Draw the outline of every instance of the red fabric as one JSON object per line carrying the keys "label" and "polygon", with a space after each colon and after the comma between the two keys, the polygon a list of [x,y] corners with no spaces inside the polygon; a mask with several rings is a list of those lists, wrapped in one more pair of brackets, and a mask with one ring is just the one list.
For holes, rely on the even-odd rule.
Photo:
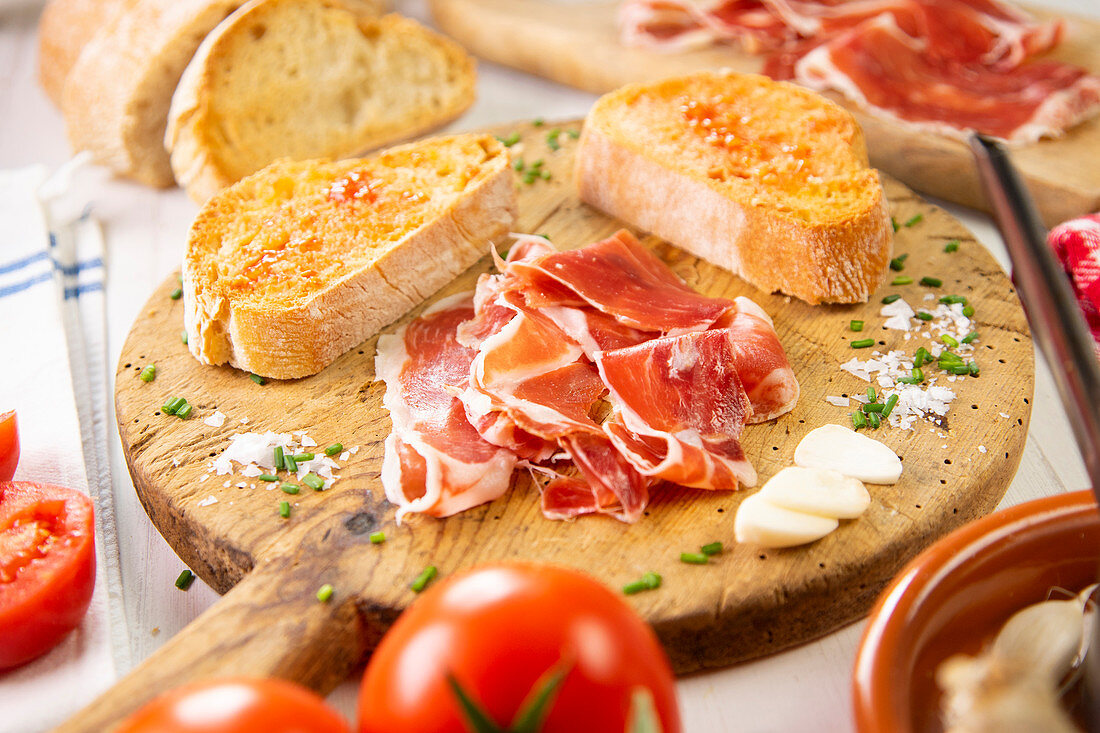
{"label": "red fabric", "polygon": [[1100,213],[1068,221],[1051,230],[1048,236],[1048,242],[1061,262],[1072,284],[1095,342],[1096,354],[1100,359]]}

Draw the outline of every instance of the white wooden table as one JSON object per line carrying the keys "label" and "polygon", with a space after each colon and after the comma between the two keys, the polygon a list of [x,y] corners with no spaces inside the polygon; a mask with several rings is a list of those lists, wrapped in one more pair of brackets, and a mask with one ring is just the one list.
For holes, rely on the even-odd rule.
{"label": "white wooden table", "polygon": [[[682,679],[678,685],[687,732],[840,731],[852,729],[849,676],[863,623],[857,623],[822,639],[772,657]],[[108,250],[108,370],[111,374],[129,328],[153,289],[180,265],[188,225],[198,209],[180,190],[157,191],[120,180],[84,192],[105,227]],[[198,581],[187,594],[174,590],[173,582],[183,566],[149,521],[135,495],[121,455],[117,434],[112,430],[112,467],[121,551],[122,576],[133,662],[142,661],[219,597]],[[0,169],[38,163],[58,166],[71,156],[61,117],[35,83],[36,29],[41,0],[0,0]],[[1048,371],[1040,358],[1029,438],[1018,473],[1004,500],[1003,506],[1089,485]],[[449,128],[456,131],[540,116],[550,120],[583,117],[595,97],[483,62],[479,69],[478,101],[472,109]],[[945,204],[1005,266],[1006,254],[987,216]],[[1032,4],[1100,18],[1098,0],[1032,0]],[[333,702],[349,713],[353,708],[355,685],[350,683],[333,693]],[[398,10],[426,21],[425,5],[420,0],[395,1]]]}

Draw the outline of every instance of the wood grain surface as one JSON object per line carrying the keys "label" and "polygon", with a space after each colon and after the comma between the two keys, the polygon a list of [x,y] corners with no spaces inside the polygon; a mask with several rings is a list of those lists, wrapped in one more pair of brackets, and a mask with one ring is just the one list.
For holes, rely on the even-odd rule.
{"label": "wood grain surface", "polygon": [[[916,431],[884,429],[875,434],[903,457],[905,473],[895,486],[869,486],[873,501],[866,514],[813,545],[779,552],[734,544],[733,518],[743,493],[660,488],[644,517],[632,526],[599,516],[558,523],[541,517],[536,490],[518,473],[512,490],[499,500],[445,520],[411,516],[398,528],[378,482],[383,441],[391,428],[374,375],[373,337],[314,377],[256,385],[245,372],[198,364],[180,341],[183,303],[169,298],[177,279],[163,282],[133,326],[116,373],[116,410],[122,444],[137,492],[151,519],[186,563],[225,597],[59,731],[102,731],[161,689],[192,679],[231,674],[282,676],[327,691],[350,673],[415,594],[407,586],[423,567],[435,564],[443,577],[480,562],[516,558],[560,563],[585,570],[615,588],[653,569],[665,578],[661,589],[626,598],[654,627],[680,674],[764,655],[828,632],[865,614],[877,593],[903,563],[934,539],[995,507],[1017,468],[1027,433],[1034,374],[1030,336],[1014,290],[995,262],[958,222],[890,179],[885,187],[897,221],[922,220],[897,232],[895,251],[909,253],[905,274],[942,277],[941,293],[963,293],[975,304],[981,376],[953,383],[959,397],[939,428],[918,421]],[[642,239],[693,287],[709,295],[748,295],[770,312],[803,389],[795,410],[774,421],[745,429],[745,451],[764,480],[791,462],[796,443],[808,430],[829,422],[847,423],[847,409],[826,403],[823,396],[865,392],[867,384],[837,369],[854,355],[871,356],[848,346],[853,337],[875,336],[881,348],[917,348],[881,326],[879,298],[898,291],[916,306],[927,288],[885,286],[867,305],[814,307],[759,290],[650,236]],[[512,153],[529,163],[541,158],[551,179],[518,184],[520,209],[517,231],[548,234],[559,248],[576,247],[608,235],[623,225],[578,202],[570,175],[575,140],[563,131],[556,151],[547,142],[554,129],[575,130],[579,123],[552,127],[518,123],[495,132],[522,134]],[[236,431],[303,430],[323,446],[335,441],[361,449],[343,465],[334,488],[290,497],[240,476],[207,477],[209,464]],[[680,564],[679,554],[719,539],[728,547],[706,567]],[[473,288],[477,276],[491,267],[488,257],[430,299]],[[160,405],[172,396],[185,396],[196,410],[188,421],[160,414]],[[336,587],[332,602],[319,604],[314,593],[325,582]],[[143,383],[137,373],[151,361],[158,367],[155,382]],[[281,519],[276,505],[289,497],[294,505],[290,519]],[[219,429],[203,423],[217,409],[228,417]],[[370,545],[367,535],[382,528],[386,543]],[[859,335],[847,330],[851,318],[868,324]],[[944,253],[944,242],[960,239],[958,252]],[[416,317],[423,305],[392,327]]]}
{"label": "wood grain surface", "polygon": [[[620,45],[615,20],[616,2],[576,3],[565,4],[543,0],[430,0],[433,16],[439,27],[481,58],[530,72],[590,92],[603,93],[628,83],[652,80],[706,69],[727,68],[746,73],[760,73],[764,57],[745,54],[732,47],[714,47],[674,54]],[[916,132],[896,122],[869,116],[837,96],[832,97],[855,113],[865,133],[872,164],[919,191],[971,207],[987,210],[971,155],[963,142],[924,132]],[[1012,148],[1012,159],[1022,172],[1048,226],[1100,209],[1100,116],[1074,127],[1062,138]],[[1065,39],[1050,56],[1100,73],[1100,22],[1083,18],[1067,18]]]}

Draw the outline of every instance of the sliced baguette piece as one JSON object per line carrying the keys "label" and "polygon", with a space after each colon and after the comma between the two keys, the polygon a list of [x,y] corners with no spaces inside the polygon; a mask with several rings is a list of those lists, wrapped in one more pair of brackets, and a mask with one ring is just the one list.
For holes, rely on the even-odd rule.
{"label": "sliced baguette piece", "polygon": [[869,167],[862,132],[849,112],[811,91],[760,76],[721,72],[704,72],[647,84],[629,85],[600,98],[587,116],[578,148],[575,175],[582,200],[620,219],[635,224],[712,263],[733,272],[766,292],[779,291],[813,304],[864,302],[885,277],[892,250],[892,228],[878,173]]}
{"label": "sliced baguette piece", "polygon": [[136,0],[51,0],[44,8],[38,24],[38,80],[51,100],[60,107],[64,83],[83,49],[97,33],[110,24],[117,14],[126,10]]}
{"label": "sliced baguette piece", "polygon": [[490,135],[473,134],[429,139],[391,149],[370,158],[339,161],[279,161],[209,198],[191,227],[182,273],[188,346],[193,355],[205,364],[229,364],[265,377],[288,379],[315,373],[432,294],[488,252],[490,240],[510,230],[516,212],[515,188],[507,149]]}
{"label": "sliced baguette piece", "polygon": [[411,20],[394,14],[379,18],[359,12],[339,0],[250,0],[207,37],[184,74],[172,102],[166,140],[175,177],[195,201],[202,202],[213,193],[277,159],[341,158],[418,135],[454,119],[472,104],[475,94],[475,62],[459,45]]}

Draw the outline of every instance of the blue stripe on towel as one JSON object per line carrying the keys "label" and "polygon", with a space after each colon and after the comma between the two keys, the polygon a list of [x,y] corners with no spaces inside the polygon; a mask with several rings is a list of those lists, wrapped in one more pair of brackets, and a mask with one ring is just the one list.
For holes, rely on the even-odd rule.
{"label": "blue stripe on towel", "polygon": [[98,281],[65,288],[64,297],[66,300],[78,297],[82,294],[90,292],[103,291],[103,281]]}
{"label": "blue stripe on towel", "polygon": [[42,251],[22,258],[15,261],[0,265],[0,275],[15,271],[23,268],[33,263],[47,259],[48,255],[46,251]]}
{"label": "blue stripe on towel", "polygon": [[40,283],[49,281],[53,279],[52,273],[42,273],[27,280],[6,287],[0,288],[0,299],[28,289]]}
{"label": "blue stripe on towel", "polygon": [[65,275],[69,276],[73,276],[85,270],[103,266],[103,262],[102,258],[97,257],[84,262],[79,262],[73,265],[63,265],[55,262],[54,267],[59,270]]}

